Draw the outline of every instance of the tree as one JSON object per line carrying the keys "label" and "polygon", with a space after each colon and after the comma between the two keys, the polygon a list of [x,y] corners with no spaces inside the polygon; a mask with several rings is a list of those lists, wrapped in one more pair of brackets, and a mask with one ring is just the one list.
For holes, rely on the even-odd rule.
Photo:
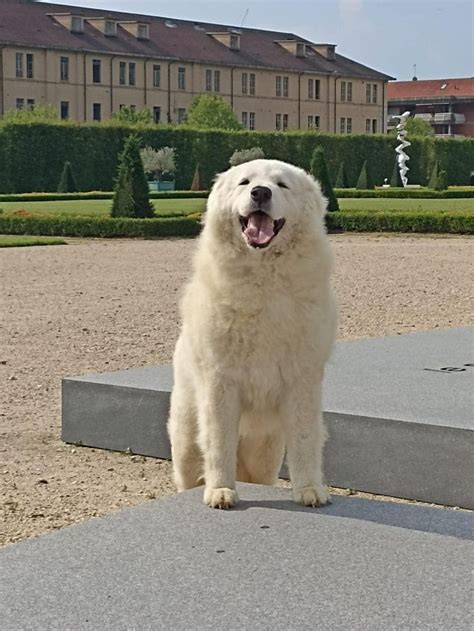
{"label": "tree", "polygon": [[242,129],[235,114],[229,105],[220,97],[213,95],[201,95],[194,98],[188,113],[185,125],[198,129],[214,129],[237,130]]}
{"label": "tree", "polygon": [[390,186],[393,187],[403,187],[403,181],[402,183],[399,167],[398,161],[399,160],[395,159],[394,167],[390,181]]}
{"label": "tree", "polygon": [[367,160],[365,160],[362,167],[356,186],[356,189],[370,189],[374,188],[370,175],[370,171],[368,165]]}
{"label": "tree", "polygon": [[328,199],[328,205],[327,209],[331,212],[340,210],[339,209],[338,201],[333,189],[324,155],[324,151],[321,146],[317,146],[314,151],[312,157],[310,169],[313,176],[319,181],[323,195]]}
{"label": "tree", "polygon": [[346,174],[344,162],[341,162],[340,165],[336,179],[335,186],[337,188],[346,188],[348,187],[347,180],[347,176]]}
{"label": "tree", "polygon": [[260,147],[254,147],[247,149],[235,150],[231,157],[229,161],[230,166],[236,166],[243,163],[257,159],[263,159],[265,156],[263,149]]}
{"label": "tree", "polygon": [[152,116],[150,111],[148,108],[144,108],[137,110],[130,106],[124,106],[118,111],[112,113],[111,118],[113,120],[121,123],[134,124],[150,124],[152,121]]}
{"label": "tree", "polygon": [[150,174],[155,180],[159,180],[166,174],[173,176],[176,170],[175,155],[175,149],[171,147],[164,147],[158,150],[156,150],[151,147],[146,147],[140,151],[141,159],[146,173]]}
{"label": "tree", "polygon": [[437,181],[435,188],[435,190],[440,191],[446,190],[448,188],[448,184],[447,173],[445,170],[441,170],[438,174]]}
{"label": "tree", "polygon": [[140,155],[140,143],[139,138],[135,135],[130,135],[126,140],[123,151],[119,158],[118,173],[115,186],[113,202],[111,212],[112,217],[122,216],[139,218],[148,217],[153,217],[154,212],[153,207],[150,201],[148,185]]}
{"label": "tree", "polygon": [[72,166],[70,162],[66,161],[63,169],[59,185],[58,186],[57,192],[62,193],[68,193],[77,192],[78,188],[72,170]]}
{"label": "tree", "polygon": [[200,179],[200,175],[199,164],[196,164],[196,167],[191,186],[191,191],[199,191],[201,190]]}
{"label": "tree", "polygon": [[428,188],[432,189],[436,189],[438,181],[439,164],[439,160],[436,160],[433,165],[428,185]]}
{"label": "tree", "polygon": [[429,122],[421,118],[410,117],[406,120],[405,128],[407,132],[408,138],[411,136],[433,136],[434,132],[433,128]]}
{"label": "tree", "polygon": [[18,109],[8,110],[5,114],[3,118],[5,121],[32,122],[52,122],[59,121],[59,116],[57,110],[51,105],[34,105],[36,106]]}

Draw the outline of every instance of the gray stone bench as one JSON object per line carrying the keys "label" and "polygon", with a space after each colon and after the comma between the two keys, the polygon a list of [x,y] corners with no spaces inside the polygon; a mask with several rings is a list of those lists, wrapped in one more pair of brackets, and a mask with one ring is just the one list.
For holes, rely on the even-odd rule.
{"label": "gray stone bench", "polygon": [[167,499],[152,501],[124,511],[0,549],[0,626],[3,631],[86,630],[117,631],[166,629],[174,631],[263,629],[271,630],[306,629],[369,631],[404,629],[469,630],[471,618],[470,580],[474,518],[469,512],[338,497],[332,505],[318,509],[303,508],[290,501],[288,490],[239,484],[240,506],[232,511],[212,510],[203,505],[201,488]]}
{"label": "gray stone bench", "polygon": [[[463,328],[400,336],[339,343],[327,371],[324,390],[324,409],[330,437],[326,449],[326,474],[329,483],[336,486],[435,503],[474,508],[474,468],[471,463],[474,450],[474,328]],[[171,457],[166,427],[172,380],[172,368],[168,365],[63,379],[62,438],[67,442],[164,458]]]}

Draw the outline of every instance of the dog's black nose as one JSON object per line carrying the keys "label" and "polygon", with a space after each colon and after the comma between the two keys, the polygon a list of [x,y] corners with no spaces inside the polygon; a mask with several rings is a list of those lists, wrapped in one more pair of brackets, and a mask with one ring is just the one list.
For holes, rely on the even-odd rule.
{"label": "dog's black nose", "polygon": [[254,201],[260,204],[266,202],[270,200],[272,196],[272,192],[270,188],[263,186],[255,186],[251,191],[251,196]]}

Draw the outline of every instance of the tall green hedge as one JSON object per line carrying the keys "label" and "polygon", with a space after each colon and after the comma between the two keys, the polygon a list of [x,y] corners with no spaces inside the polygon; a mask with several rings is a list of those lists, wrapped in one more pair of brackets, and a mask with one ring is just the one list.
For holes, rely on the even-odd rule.
{"label": "tall green hedge", "polygon": [[[379,185],[392,174],[396,138],[388,135],[340,135],[299,132],[199,131],[180,126],[125,125],[65,123],[28,123],[5,121],[0,124],[0,193],[40,192],[55,191],[64,163],[68,160],[74,164],[77,183],[80,190],[112,190],[119,155],[126,137],[133,131],[139,135],[144,145],[156,148],[172,146],[176,149],[177,165],[176,189],[190,189],[196,164],[200,164],[201,187],[208,189],[215,174],[228,168],[229,158],[236,149],[246,149],[256,146],[261,147],[266,157],[284,160],[309,170],[311,156],[316,146],[323,146],[331,179],[335,181],[340,162],[345,162],[348,186],[355,186],[364,160],[370,159],[374,184]],[[410,183],[425,185],[435,158],[439,160],[441,169],[447,172],[449,185],[469,184],[470,171],[474,170],[474,140],[419,138],[410,138],[411,145],[407,151],[410,156],[408,179]]]}

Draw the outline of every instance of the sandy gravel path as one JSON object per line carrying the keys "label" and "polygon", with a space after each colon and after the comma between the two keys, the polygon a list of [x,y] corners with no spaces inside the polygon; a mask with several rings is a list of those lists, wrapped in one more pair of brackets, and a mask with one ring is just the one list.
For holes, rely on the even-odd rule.
{"label": "sandy gravel path", "polygon": [[[169,463],[141,457],[67,446],[60,442],[60,381],[63,376],[136,367],[170,360],[178,331],[177,302],[180,290],[189,272],[189,265],[195,242],[191,240],[127,241],[89,241],[71,240],[68,246],[5,249],[0,252],[1,277],[0,318],[0,544],[15,541],[173,492]],[[460,237],[441,238],[414,236],[337,235],[331,237],[337,258],[336,288],[341,309],[339,339],[352,339],[466,325],[472,320],[473,239]]]}

